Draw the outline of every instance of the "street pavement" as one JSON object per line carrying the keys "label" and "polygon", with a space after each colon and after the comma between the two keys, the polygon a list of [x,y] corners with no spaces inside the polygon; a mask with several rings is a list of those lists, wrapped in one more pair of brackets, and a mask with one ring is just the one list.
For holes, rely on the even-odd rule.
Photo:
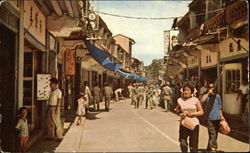
{"label": "street pavement", "polygon": [[[163,110],[159,108],[151,110],[143,107],[135,110],[130,104],[130,100],[126,99],[119,102],[115,102],[111,103],[111,108],[109,112],[104,111],[94,112],[90,112],[89,116],[82,124],[78,126],[74,123],[64,123],[67,124],[68,130],[61,142],[57,142],[54,140],[41,140],[30,149],[31,152],[180,152],[179,141],[178,143],[179,127],[179,116],[170,112],[163,112]],[[219,134],[218,141],[219,146],[218,150],[222,152],[249,152],[249,144],[233,138],[227,135]],[[199,144],[199,151],[204,152],[207,145],[208,135],[206,127],[200,125]],[[104,105],[102,103],[102,109],[104,109]]]}

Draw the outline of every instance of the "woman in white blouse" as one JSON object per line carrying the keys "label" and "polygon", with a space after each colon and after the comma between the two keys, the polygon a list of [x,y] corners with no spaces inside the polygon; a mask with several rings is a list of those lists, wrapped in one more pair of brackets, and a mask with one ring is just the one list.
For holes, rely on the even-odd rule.
{"label": "woman in white blouse", "polygon": [[190,121],[195,125],[195,128],[192,130],[183,126],[184,125],[180,124],[179,134],[179,138],[181,150],[183,152],[187,152],[188,150],[188,144],[187,140],[189,136],[189,143],[190,151],[193,152],[197,152],[198,150],[199,127],[199,121],[197,117],[203,115],[203,113],[204,113],[200,102],[198,98],[192,96],[194,92],[194,86],[188,83],[189,84],[185,84],[182,89],[183,89],[182,97],[177,100],[178,105],[177,103],[176,109],[175,109],[177,113],[180,113],[181,118],[181,122],[185,117],[189,117]]}

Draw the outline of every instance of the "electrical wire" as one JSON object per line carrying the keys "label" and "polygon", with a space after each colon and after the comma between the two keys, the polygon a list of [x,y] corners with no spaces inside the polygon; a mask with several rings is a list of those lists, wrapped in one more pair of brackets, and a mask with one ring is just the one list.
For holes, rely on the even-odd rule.
{"label": "electrical wire", "polygon": [[[96,13],[100,13],[100,14],[112,16],[117,17],[123,18],[136,19],[140,19],[155,20],[161,20],[174,19],[179,17],[183,17],[183,16],[173,17],[159,17],[161,18],[153,17],[139,17],[131,16],[121,15],[109,13],[99,11],[95,11]],[[204,15],[207,13],[205,12],[201,13],[199,13],[194,15],[184,16],[184,17],[188,17],[192,16],[190,17]],[[225,8],[220,8],[222,9],[219,9],[207,12],[208,13],[212,13],[220,11],[225,10]]]}

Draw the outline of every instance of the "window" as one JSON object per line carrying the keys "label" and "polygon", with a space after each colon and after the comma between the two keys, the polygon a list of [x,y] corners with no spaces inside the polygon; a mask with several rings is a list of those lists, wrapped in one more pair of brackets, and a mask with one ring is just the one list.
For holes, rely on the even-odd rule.
{"label": "window", "polygon": [[240,70],[227,70],[225,76],[226,74],[226,93],[234,93],[234,91],[238,89],[240,86]]}

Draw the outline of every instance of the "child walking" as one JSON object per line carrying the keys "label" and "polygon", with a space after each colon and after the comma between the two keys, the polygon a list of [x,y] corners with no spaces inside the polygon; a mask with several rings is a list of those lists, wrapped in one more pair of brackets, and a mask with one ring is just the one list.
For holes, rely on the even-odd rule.
{"label": "child walking", "polygon": [[28,124],[26,117],[27,115],[27,108],[23,107],[21,107],[19,111],[19,114],[20,118],[17,125],[16,126],[16,130],[17,128],[19,132],[18,136],[19,140],[19,152],[26,152],[26,145],[29,137]]}
{"label": "child walking", "polygon": [[76,101],[78,101],[78,105],[77,112],[76,113],[78,117],[77,124],[78,125],[80,125],[82,120],[83,115],[86,115],[85,107],[87,107],[87,101],[85,96],[83,95],[85,94],[80,94],[79,99]]}

